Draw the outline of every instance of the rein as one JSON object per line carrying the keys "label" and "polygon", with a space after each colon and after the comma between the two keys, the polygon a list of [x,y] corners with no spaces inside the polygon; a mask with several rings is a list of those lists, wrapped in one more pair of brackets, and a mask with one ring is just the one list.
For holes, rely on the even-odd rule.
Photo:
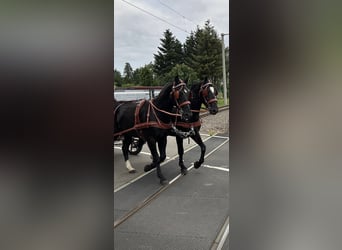
{"label": "rein", "polygon": [[[150,127],[154,127],[164,129],[170,129],[175,125],[171,123],[169,124],[168,124],[161,122],[157,115],[155,110],[166,114],[170,116],[181,117],[181,115],[177,113],[173,113],[160,109],[156,106],[154,105],[153,100],[149,100],[148,103],[147,121],[145,122],[140,122],[139,118],[138,117],[141,108],[146,101],[147,100],[143,100],[136,106],[135,115],[135,124],[133,127],[113,134],[114,137],[119,136],[123,134],[131,131],[145,128]],[[152,107],[152,111],[157,121],[149,121],[151,107]],[[186,101],[179,105],[176,106],[180,107],[190,103],[189,101]],[[114,112],[115,117],[115,113],[118,109],[123,103],[116,107],[116,108]]]}
{"label": "rein", "polygon": [[191,110],[191,112],[199,113],[202,112],[202,113],[207,111],[209,109],[207,108],[202,108],[198,110]]}
{"label": "rein", "polygon": [[149,102],[153,108],[154,109],[155,109],[160,112],[164,113],[171,116],[178,116],[180,117],[181,115],[177,113],[171,113],[164,110],[160,109],[153,104],[152,100],[149,101]]}

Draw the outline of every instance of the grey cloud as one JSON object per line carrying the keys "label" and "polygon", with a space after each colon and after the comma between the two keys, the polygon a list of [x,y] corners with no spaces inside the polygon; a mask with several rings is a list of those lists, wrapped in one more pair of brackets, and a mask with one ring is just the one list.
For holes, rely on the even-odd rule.
{"label": "grey cloud", "polygon": [[[133,68],[140,67],[153,61],[153,54],[157,52],[157,48],[160,44],[160,39],[166,29],[170,29],[179,41],[184,42],[188,34],[151,16],[146,14],[122,1],[115,0],[114,5],[114,66],[122,72],[125,62],[129,62]],[[152,13],[157,16],[162,18],[173,24],[189,31],[196,29],[196,24],[203,27],[205,20],[210,19],[212,23],[219,33],[223,32],[226,33],[229,31],[229,0],[219,0],[207,1],[201,0],[197,1],[191,0],[186,1],[180,0],[176,0],[172,1],[162,0],[163,2],[179,12],[187,18],[193,21],[194,23],[187,20],[160,4],[158,0],[140,1],[126,0]]]}

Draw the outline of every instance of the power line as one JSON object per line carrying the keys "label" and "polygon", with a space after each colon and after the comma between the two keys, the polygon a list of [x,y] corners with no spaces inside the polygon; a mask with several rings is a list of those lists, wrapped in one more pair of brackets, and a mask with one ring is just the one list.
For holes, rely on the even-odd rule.
{"label": "power line", "polygon": [[183,29],[182,28],[171,23],[164,19],[157,16],[150,12],[145,10],[146,9],[142,9],[142,8],[135,5],[125,0],[121,0],[124,2],[140,10],[141,11],[142,11],[147,14],[152,16],[176,28],[188,34],[190,34],[187,30]]}
{"label": "power line", "polygon": [[160,4],[164,5],[166,7],[174,12],[180,16],[196,25],[197,25],[197,24],[193,22],[193,21],[189,19],[179,12],[171,7],[167,5],[163,2],[159,0]]}

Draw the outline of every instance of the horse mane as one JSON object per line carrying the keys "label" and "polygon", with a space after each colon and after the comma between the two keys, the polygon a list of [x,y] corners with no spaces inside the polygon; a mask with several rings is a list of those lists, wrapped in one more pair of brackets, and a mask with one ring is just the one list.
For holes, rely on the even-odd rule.
{"label": "horse mane", "polygon": [[156,97],[155,96],[155,101],[159,102],[160,101],[164,99],[166,95],[168,97],[172,89],[173,85],[173,84],[171,81],[169,84],[168,82]]}
{"label": "horse mane", "polygon": [[195,83],[191,85],[190,91],[190,93],[191,91],[193,98],[195,94],[195,97],[199,97],[199,91],[202,84],[202,82],[197,82],[199,83]]}
{"label": "horse mane", "polygon": [[198,89],[199,89],[202,83],[200,82],[192,84],[190,89],[191,91],[197,88]]}

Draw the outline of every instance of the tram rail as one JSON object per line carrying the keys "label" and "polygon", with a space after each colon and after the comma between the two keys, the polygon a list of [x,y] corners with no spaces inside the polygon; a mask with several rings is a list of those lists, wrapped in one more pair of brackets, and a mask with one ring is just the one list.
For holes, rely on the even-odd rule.
{"label": "tram rail", "polygon": [[[174,178],[170,181],[168,185],[162,186],[157,190],[142,201],[133,208],[127,212],[122,216],[114,222],[114,229],[126,221],[132,216],[141,210],[149,204],[154,200],[156,199],[166,190],[177,180],[183,175],[179,174]],[[219,145],[209,152],[204,156],[205,160],[208,157],[220,148],[226,143],[230,140],[228,138],[225,140]],[[188,174],[193,169],[194,165],[192,163],[191,165],[188,169]],[[177,158],[178,156],[174,157]],[[207,138],[208,139],[211,137]]]}

